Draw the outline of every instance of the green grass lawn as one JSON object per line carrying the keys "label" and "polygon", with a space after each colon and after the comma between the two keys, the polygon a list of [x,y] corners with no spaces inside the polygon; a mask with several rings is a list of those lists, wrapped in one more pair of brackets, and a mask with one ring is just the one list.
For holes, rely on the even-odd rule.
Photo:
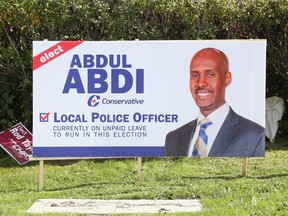
{"label": "green grass lawn", "polygon": [[266,143],[266,158],[249,158],[248,165],[248,172],[246,177],[242,177],[242,158],[216,158],[202,159],[180,158],[176,159],[162,158],[143,158],[143,168],[141,181],[137,181],[137,159],[110,159],[63,161],[46,161],[44,167],[44,191],[38,192],[38,175],[39,167],[38,162],[31,162],[21,167],[9,157],[0,159],[0,215],[25,215],[28,208],[38,199],[49,198],[111,199],[201,199],[203,206],[203,211],[192,214],[168,214],[172,215],[274,215],[288,215],[288,139],[278,139],[275,144]]}

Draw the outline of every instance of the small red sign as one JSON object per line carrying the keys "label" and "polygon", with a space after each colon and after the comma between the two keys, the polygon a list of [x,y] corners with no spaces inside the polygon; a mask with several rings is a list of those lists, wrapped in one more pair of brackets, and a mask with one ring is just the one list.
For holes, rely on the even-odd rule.
{"label": "small red sign", "polygon": [[10,155],[21,165],[26,164],[29,160],[29,155],[32,155],[33,148],[32,143],[32,135],[28,130],[22,123],[18,123],[6,131],[0,133],[0,146]]}
{"label": "small red sign", "polygon": [[42,52],[33,57],[33,70],[35,70],[40,67],[55,59],[65,53],[82,43],[84,42],[82,41],[62,41],[60,42],[46,50],[45,50]]}

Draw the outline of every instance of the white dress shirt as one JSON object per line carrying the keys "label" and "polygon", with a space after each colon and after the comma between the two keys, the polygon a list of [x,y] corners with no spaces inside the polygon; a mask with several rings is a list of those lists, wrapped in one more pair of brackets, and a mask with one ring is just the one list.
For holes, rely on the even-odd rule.
{"label": "white dress shirt", "polygon": [[[209,155],[209,153],[216,137],[221,127],[229,112],[229,108],[230,109],[227,103],[226,103],[206,117],[207,118],[212,122],[212,125],[208,126],[205,131],[208,137],[207,151],[207,155]],[[197,119],[197,124],[195,132],[190,144],[188,157],[189,156],[192,156],[192,152],[194,148],[194,146],[199,135],[200,126],[199,121],[203,118],[205,118],[200,112]]]}

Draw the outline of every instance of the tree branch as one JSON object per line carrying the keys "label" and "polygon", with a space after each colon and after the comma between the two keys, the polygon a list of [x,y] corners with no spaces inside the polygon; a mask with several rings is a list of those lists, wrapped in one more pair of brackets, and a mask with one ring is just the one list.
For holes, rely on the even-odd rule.
{"label": "tree branch", "polygon": [[23,63],[22,64],[22,60],[20,54],[15,45],[13,41],[8,32],[8,31],[5,26],[4,22],[1,20],[2,25],[5,33],[9,41],[17,55],[18,59],[20,64],[21,70],[24,76],[26,77],[25,67]]}

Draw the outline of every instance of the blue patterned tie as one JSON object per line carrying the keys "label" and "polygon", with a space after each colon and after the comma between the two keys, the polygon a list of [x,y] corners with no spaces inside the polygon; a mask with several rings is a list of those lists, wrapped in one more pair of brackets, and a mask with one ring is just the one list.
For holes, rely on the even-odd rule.
{"label": "blue patterned tie", "polygon": [[195,144],[192,154],[193,157],[206,157],[207,155],[207,149],[208,137],[206,133],[205,134],[205,129],[210,125],[213,123],[208,119],[206,118],[204,118],[199,121],[200,126],[199,136]]}

